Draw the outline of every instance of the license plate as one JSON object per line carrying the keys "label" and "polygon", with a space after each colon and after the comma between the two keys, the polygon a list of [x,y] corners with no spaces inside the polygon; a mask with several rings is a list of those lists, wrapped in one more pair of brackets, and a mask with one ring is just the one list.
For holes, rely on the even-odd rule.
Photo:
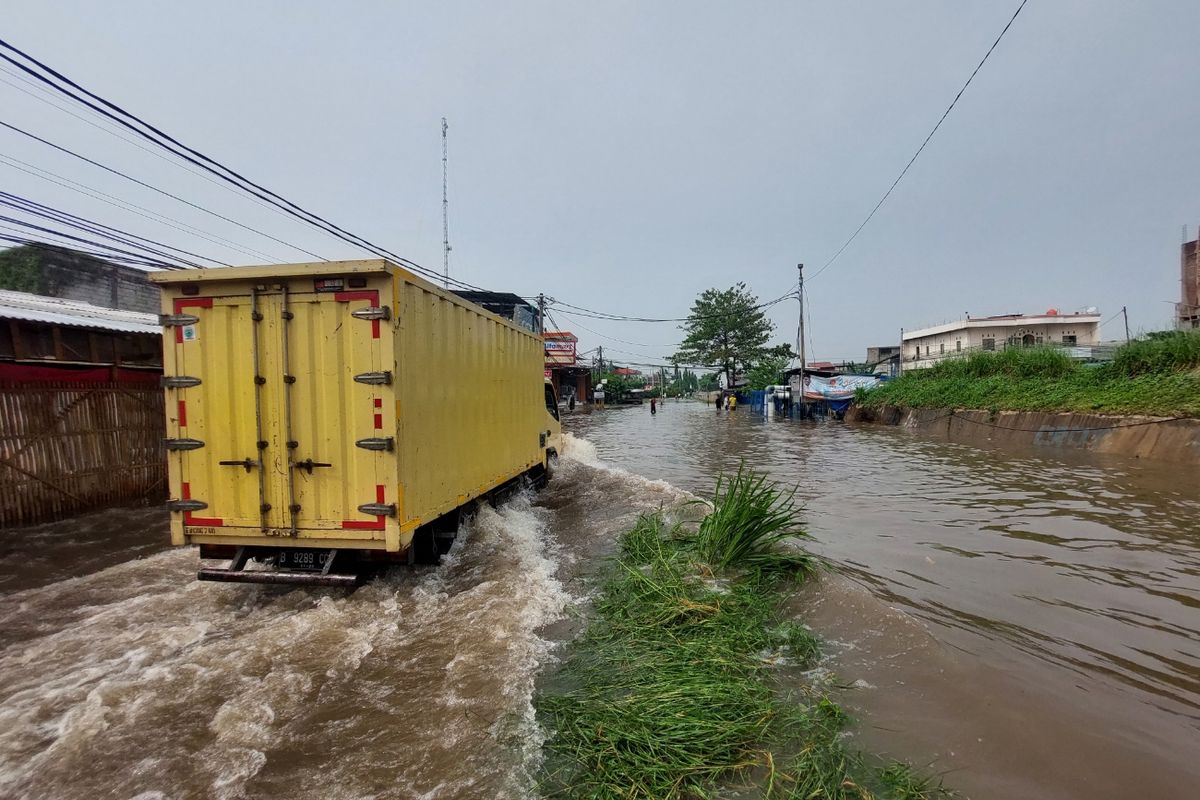
{"label": "license plate", "polygon": [[323,570],[329,553],[325,551],[306,549],[285,549],[278,552],[276,564],[279,568],[286,569],[319,571]]}

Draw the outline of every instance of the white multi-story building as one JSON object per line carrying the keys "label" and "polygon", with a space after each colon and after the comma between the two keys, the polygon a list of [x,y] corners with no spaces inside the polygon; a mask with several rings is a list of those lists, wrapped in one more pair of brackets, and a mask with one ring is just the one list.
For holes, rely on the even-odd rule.
{"label": "white multi-story building", "polygon": [[1041,315],[1015,314],[964,319],[903,333],[901,361],[903,370],[928,367],[943,359],[964,355],[972,351],[992,351],[1012,347],[1030,347],[1042,345],[1053,345],[1071,348],[1089,348],[1099,344],[1100,312],[1090,307],[1086,312],[1062,314],[1052,309]]}

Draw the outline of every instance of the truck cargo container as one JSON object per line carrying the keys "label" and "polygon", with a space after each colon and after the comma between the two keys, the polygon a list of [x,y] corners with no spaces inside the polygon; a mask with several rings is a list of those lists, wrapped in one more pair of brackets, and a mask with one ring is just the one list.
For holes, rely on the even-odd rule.
{"label": "truck cargo container", "polygon": [[200,579],[274,583],[353,584],[370,568],[395,562],[435,561],[452,540],[462,508],[523,481],[543,481],[561,447],[557,403],[544,378],[544,343],[537,332],[440,288],[385,260],[370,260],[188,270],[152,274],[161,289],[172,544],[200,546]]}

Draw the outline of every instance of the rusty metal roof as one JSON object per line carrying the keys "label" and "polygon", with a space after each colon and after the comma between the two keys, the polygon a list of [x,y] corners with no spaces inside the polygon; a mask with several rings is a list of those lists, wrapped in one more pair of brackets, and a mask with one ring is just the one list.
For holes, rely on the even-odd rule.
{"label": "rusty metal roof", "polygon": [[141,312],[108,308],[77,301],[0,289],[0,319],[13,319],[66,326],[136,333],[161,335],[161,328],[155,315]]}

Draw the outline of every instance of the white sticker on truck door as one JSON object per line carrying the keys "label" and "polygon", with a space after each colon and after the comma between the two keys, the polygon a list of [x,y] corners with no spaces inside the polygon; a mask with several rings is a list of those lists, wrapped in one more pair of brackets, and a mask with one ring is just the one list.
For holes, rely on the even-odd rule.
{"label": "white sticker on truck door", "polygon": [[182,340],[185,342],[198,340],[198,330],[195,324],[182,326]]}

